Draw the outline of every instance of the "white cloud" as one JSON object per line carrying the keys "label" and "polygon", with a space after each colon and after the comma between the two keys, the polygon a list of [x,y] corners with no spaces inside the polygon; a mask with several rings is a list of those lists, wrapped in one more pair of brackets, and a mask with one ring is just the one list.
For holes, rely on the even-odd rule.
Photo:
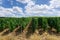
{"label": "white cloud", "polygon": [[54,8],[56,7],[60,7],[60,0],[53,0],[51,1],[50,2],[50,6]]}
{"label": "white cloud", "polygon": [[31,1],[32,0],[15,0],[22,3],[27,3]]}
{"label": "white cloud", "polygon": [[10,9],[6,8],[0,7],[0,17],[7,16],[14,16],[16,15],[12,14],[13,10],[9,8]]}
{"label": "white cloud", "polygon": [[6,17],[20,17],[33,16],[60,16],[60,0],[52,0],[50,1],[50,5],[45,5],[47,4],[44,5],[40,4],[42,5],[35,4],[35,2],[31,0],[15,0],[22,3],[27,3],[27,6],[25,6],[25,11],[23,13],[23,9],[21,7],[13,6],[13,8],[8,8],[0,7],[0,17],[3,17],[1,16]]}
{"label": "white cloud", "polygon": [[[36,5],[37,4],[33,5],[34,6],[30,5],[28,7],[28,5],[25,7],[26,11],[24,11],[28,14],[30,14],[30,16],[60,16],[60,8],[59,10],[60,6],[60,0],[51,0],[50,3],[50,5],[49,6],[45,4],[46,5],[41,5],[43,4],[39,5],[38,4]],[[34,2],[32,3],[34,4]],[[29,7],[30,6],[32,7]]]}
{"label": "white cloud", "polygon": [[24,18],[25,14],[23,12],[22,8],[18,7],[13,7],[13,13],[18,17],[22,17],[23,16]]}
{"label": "white cloud", "polygon": [[18,7],[8,8],[0,7],[0,17],[22,17],[23,16],[24,18],[24,12],[23,14],[22,8]]}

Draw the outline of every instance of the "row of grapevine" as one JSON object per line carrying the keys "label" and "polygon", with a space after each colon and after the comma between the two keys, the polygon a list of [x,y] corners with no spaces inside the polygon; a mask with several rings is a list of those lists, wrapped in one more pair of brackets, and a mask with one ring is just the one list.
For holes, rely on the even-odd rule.
{"label": "row of grapevine", "polygon": [[35,31],[38,26],[38,18],[32,18],[32,23],[31,28],[34,33]]}
{"label": "row of grapevine", "polygon": [[38,28],[40,25],[40,29],[41,27],[44,31],[48,29],[48,28],[53,29],[51,28],[55,28],[57,32],[60,32],[60,17],[39,17],[38,20]]}
{"label": "row of grapevine", "polygon": [[53,29],[51,28],[55,28],[57,32],[60,32],[60,17],[33,17],[29,18],[0,18],[0,31],[5,30],[3,29],[9,28],[11,32],[12,31],[17,27],[19,26],[23,29],[21,30],[25,29],[25,27],[30,23],[28,22],[32,20],[31,27],[31,28],[33,32],[37,29],[40,28],[44,30],[45,31],[49,29],[47,28]]}
{"label": "row of grapevine", "polygon": [[[38,28],[44,29],[42,30],[46,31],[48,26],[48,22],[47,18],[43,17],[39,18],[38,19]],[[40,26],[41,27],[39,27],[39,26]]]}
{"label": "row of grapevine", "polygon": [[0,31],[5,30],[3,29],[9,28],[11,32],[12,31],[16,28],[16,27],[21,26],[23,30],[29,22],[31,18],[0,18]]}
{"label": "row of grapevine", "polygon": [[56,28],[57,32],[60,32],[60,17],[58,17],[57,19],[56,17],[57,24],[55,28]]}
{"label": "row of grapevine", "polygon": [[60,17],[51,17],[53,18],[48,18],[48,24],[50,27],[50,29],[55,28],[57,32],[60,32]]}

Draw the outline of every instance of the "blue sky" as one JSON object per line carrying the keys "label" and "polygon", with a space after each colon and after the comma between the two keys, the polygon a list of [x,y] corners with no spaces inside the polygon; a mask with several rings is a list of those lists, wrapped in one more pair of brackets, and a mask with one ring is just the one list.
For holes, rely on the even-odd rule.
{"label": "blue sky", "polygon": [[34,0],[36,3],[37,4],[41,5],[42,3],[44,5],[45,4],[49,5],[50,4],[49,1],[51,0]]}
{"label": "blue sky", "polygon": [[[15,0],[3,0],[2,2],[2,6],[6,8],[12,8],[14,6],[18,6],[23,8],[27,5],[25,4],[24,4]],[[12,3],[11,4],[11,2],[12,2]]]}
{"label": "blue sky", "polygon": [[[16,17],[24,16],[25,17],[25,16],[47,16],[48,17],[48,16],[60,16],[60,5],[59,4],[60,4],[60,0],[0,0],[0,14],[2,18],[4,16],[4,17],[7,16],[8,17],[7,15],[14,15]],[[6,12],[7,10],[9,10],[9,12]],[[18,11],[14,11],[14,9]],[[17,16],[15,15],[18,14]],[[1,10],[3,11],[1,12]],[[11,11],[11,10],[13,10]],[[5,12],[6,12],[6,13]],[[55,14],[54,14],[55,13]]]}
{"label": "blue sky", "polygon": [[[26,3],[24,4],[15,0],[2,0],[2,6],[6,8],[12,8],[14,6],[18,6],[24,8],[27,4]],[[33,0],[35,3],[41,5],[41,4],[45,4],[49,5],[49,1],[51,0]],[[11,3],[12,2],[14,3]]]}

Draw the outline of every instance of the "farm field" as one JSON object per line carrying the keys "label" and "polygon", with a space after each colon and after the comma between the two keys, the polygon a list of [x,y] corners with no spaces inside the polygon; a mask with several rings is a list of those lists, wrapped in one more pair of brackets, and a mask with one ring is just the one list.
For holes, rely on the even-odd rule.
{"label": "farm field", "polygon": [[5,19],[5,17],[1,17],[0,20],[0,40],[60,40],[60,17],[32,17],[22,18],[24,17],[20,18],[10,18],[6,17]]}

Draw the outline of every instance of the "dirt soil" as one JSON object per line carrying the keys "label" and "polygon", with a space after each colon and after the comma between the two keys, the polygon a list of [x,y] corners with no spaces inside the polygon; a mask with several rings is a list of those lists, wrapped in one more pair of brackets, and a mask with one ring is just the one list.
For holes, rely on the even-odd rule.
{"label": "dirt soil", "polygon": [[[26,33],[28,32],[25,33],[23,32],[18,35],[17,36],[16,32],[12,32],[10,33],[9,34],[8,29],[3,30],[5,31],[0,32],[0,40],[60,40],[60,33],[59,35],[53,34],[46,32],[42,32],[40,35],[39,33],[36,29],[35,33]],[[7,33],[6,34],[6,32],[7,32]]]}

